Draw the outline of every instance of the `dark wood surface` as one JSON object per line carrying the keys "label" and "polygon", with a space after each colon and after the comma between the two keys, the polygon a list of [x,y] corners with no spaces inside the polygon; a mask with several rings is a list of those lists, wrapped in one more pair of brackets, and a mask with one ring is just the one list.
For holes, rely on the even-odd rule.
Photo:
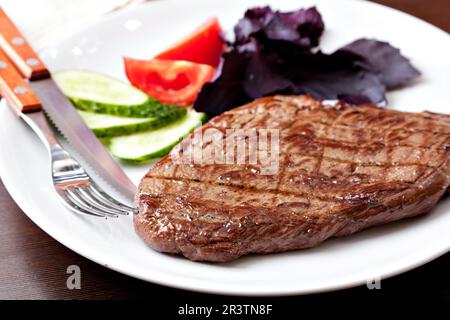
{"label": "dark wood surface", "polygon": [[[220,303],[224,297],[196,293],[168,288],[140,281],[120,274],[98,265],[69,250],[51,238],[36,226],[16,205],[0,182],[0,299],[126,299],[143,298],[149,300],[169,300],[176,304],[202,302]],[[368,290],[366,286],[317,295],[298,297],[259,299],[260,302],[272,303],[303,300],[312,301],[362,299],[396,299],[400,298],[450,300],[450,254],[446,254],[422,267],[390,279],[381,281],[381,290]],[[410,13],[428,21],[450,33],[450,0],[382,0],[376,1]],[[66,270],[69,265],[78,265],[81,270],[81,290],[69,290],[66,286],[67,275]],[[228,298],[235,303],[249,300],[242,298]]]}

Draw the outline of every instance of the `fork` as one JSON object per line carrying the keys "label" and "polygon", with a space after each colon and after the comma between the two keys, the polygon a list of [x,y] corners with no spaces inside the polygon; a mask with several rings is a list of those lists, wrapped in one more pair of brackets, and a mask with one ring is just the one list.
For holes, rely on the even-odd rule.
{"label": "fork", "polygon": [[35,112],[28,114],[21,114],[22,118],[42,140],[48,149],[51,162],[51,170],[53,186],[56,192],[67,207],[73,211],[79,213],[102,217],[117,217],[120,215],[127,215],[135,212],[135,209],[116,200],[105,192],[102,188],[97,185],[82,166],[61,146],[50,127],[44,114]]}
{"label": "fork", "polygon": [[54,189],[64,205],[75,213],[107,218],[114,218],[136,212],[135,208],[129,206],[115,199],[98,186],[76,159],[71,156],[61,145],[49,124],[45,114],[41,109],[40,102],[34,93],[15,68],[9,61],[5,54],[0,49],[0,93],[12,108],[31,128],[45,145],[50,156],[52,180]]}

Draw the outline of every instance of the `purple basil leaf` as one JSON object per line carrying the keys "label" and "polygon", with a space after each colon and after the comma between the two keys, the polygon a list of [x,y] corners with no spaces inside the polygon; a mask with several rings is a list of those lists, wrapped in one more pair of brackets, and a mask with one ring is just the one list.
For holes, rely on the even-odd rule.
{"label": "purple basil leaf", "polygon": [[382,78],[388,89],[392,89],[405,85],[420,75],[420,73],[410,62],[407,58],[401,55],[400,50],[392,46],[388,43],[371,39],[359,39],[343,47],[338,51],[345,51],[354,53],[366,59],[374,69],[382,75]]}
{"label": "purple basil leaf", "polygon": [[222,74],[212,82],[206,83],[202,88],[193,105],[194,109],[200,112],[205,112],[210,116],[216,116],[232,108],[246,103],[251,100],[245,93],[243,85],[245,77],[245,72],[249,57],[234,50],[223,54]]}
{"label": "purple basil leaf", "polygon": [[308,40],[309,42],[308,44],[304,44],[310,47],[314,47],[318,46],[320,38],[324,30],[325,26],[320,13],[315,7],[313,7],[306,9],[301,9],[296,11],[283,13],[279,13],[279,16],[287,22],[294,26],[300,34],[303,41]]}
{"label": "purple basil leaf", "polygon": [[373,71],[370,65],[363,59],[357,55],[347,52],[342,52],[338,51],[330,55],[319,52],[312,54],[306,53],[293,56],[290,60],[286,61],[285,69],[282,73],[295,84],[292,94],[309,94],[316,98],[327,99],[341,99],[351,103],[377,103],[383,101],[385,96],[385,86],[378,73]]}
{"label": "purple basil leaf", "polygon": [[[283,41],[298,43],[300,40],[300,35],[295,26],[288,23],[279,16],[280,15],[275,14],[270,20],[267,24],[264,29],[264,34],[266,38],[270,40]],[[309,46],[309,40],[308,43]]]}
{"label": "purple basil leaf", "polygon": [[211,117],[261,97],[277,94],[308,94],[319,99],[341,99],[351,103],[359,104],[364,103],[377,103],[384,100],[385,94],[385,86],[380,77],[363,58],[350,52],[339,51],[330,55],[319,52],[313,54],[304,52],[294,53],[290,56],[285,56],[281,64],[273,52],[264,53],[253,44],[252,50],[249,42],[245,55],[235,50],[224,55],[223,73],[217,80],[204,86],[193,107],[198,111],[207,112]]}
{"label": "purple basil leaf", "polygon": [[195,109],[213,116],[261,97],[277,94],[295,95],[300,94],[308,94],[319,99],[341,99],[354,104],[371,103],[375,104],[384,100],[386,88],[394,88],[405,84],[420,74],[398,50],[387,43],[374,40],[360,39],[331,54],[312,51],[317,46],[324,29],[324,24],[320,14],[315,8],[303,9],[291,12],[274,12],[270,7],[250,8],[235,27],[235,42],[229,44],[228,51],[223,56],[223,64],[222,73],[212,82],[204,85],[194,104]]}
{"label": "purple basil leaf", "polygon": [[245,72],[245,78],[243,84],[244,90],[249,98],[253,99],[265,96],[266,95],[275,93],[285,91],[293,85],[291,81],[284,76],[278,68],[276,64],[271,61],[271,56],[263,52],[261,48],[258,45],[256,41],[248,43],[253,45],[253,49],[247,51],[249,58]]}
{"label": "purple basil leaf", "polygon": [[244,16],[234,28],[236,45],[240,45],[249,41],[253,38],[257,38],[262,43],[269,41],[282,41],[289,42],[304,50],[308,50],[318,45],[320,37],[324,30],[324,24],[321,16],[316,8],[302,9],[291,12],[274,12],[268,7],[260,7],[247,10]]}
{"label": "purple basil leaf", "polygon": [[267,7],[258,7],[249,9],[245,12],[244,17],[239,20],[237,24],[234,28],[235,35],[235,39],[236,43],[243,43],[247,42],[249,37],[261,31],[270,21],[273,17],[274,13],[270,7],[266,6]]}

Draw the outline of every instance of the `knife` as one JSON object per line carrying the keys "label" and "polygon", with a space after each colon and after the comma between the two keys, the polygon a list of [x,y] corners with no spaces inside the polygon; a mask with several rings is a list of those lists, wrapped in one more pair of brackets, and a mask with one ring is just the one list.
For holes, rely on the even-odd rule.
{"label": "knife", "polygon": [[[35,93],[45,112],[50,118],[57,128],[74,148],[88,166],[92,168],[96,174],[132,203],[136,192],[136,187],[92,132],[87,126],[71,103],[65,96],[51,77],[50,73],[42,61],[34,51],[25,38],[4,11],[0,7],[0,47],[9,59],[16,67],[24,78],[29,80],[28,84]],[[40,108],[33,105],[34,100],[25,100],[35,98],[28,96],[28,92],[24,92],[25,82],[19,83],[21,79],[15,79],[16,83],[11,88],[24,99],[20,105],[25,106],[23,112],[38,112]],[[0,69],[7,64],[0,61]]]}

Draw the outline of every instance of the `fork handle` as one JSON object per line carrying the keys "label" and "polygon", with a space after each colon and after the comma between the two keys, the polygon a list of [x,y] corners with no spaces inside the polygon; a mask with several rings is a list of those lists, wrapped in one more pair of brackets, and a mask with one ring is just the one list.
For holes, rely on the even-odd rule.
{"label": "fork handle", "polygon": [[41,103],[34,93],[18,72],[2,50],[0,50],[0,93],[7,101],[10,106],[14,108],[19,113],[23,112],[24,113],[32,112],[41,110]]}
{"label": "fork handle", "polygon": [[9,17],[0,6],[0,47],[6,54],[25,78],[32,80],[51,77],[49,71],[25,38]]}

